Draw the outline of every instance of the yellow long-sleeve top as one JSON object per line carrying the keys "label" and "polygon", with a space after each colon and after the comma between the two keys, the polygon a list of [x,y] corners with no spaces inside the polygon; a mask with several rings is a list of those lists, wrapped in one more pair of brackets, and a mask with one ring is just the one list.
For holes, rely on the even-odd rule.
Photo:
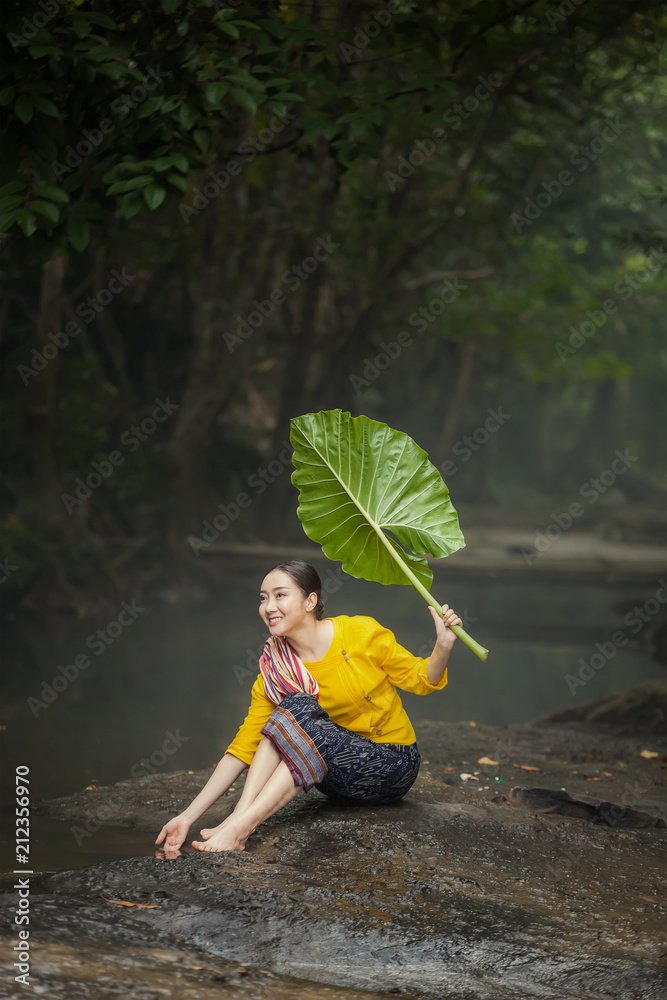
{"label": "yellow long-sleeve top", "polygon": [[[393,633],[371,617],[342,615],[330,619],[334,626],[333,640],[327,654],[320,660],[303,662],[319,684],[319,703],[334,723],[379,743],[413,744],[416,740],[414,729],[395,688],[422,695],[441,689],[447,684],[447,669],[436,685],[428,681],[426,671],[428,660],[413,655],[397,642]],[[261,739],[261,730],[276,707],[265,695],[262,676],[260,672],[252,687],[251,703],[247,716],[226,751],[249,765]]]}

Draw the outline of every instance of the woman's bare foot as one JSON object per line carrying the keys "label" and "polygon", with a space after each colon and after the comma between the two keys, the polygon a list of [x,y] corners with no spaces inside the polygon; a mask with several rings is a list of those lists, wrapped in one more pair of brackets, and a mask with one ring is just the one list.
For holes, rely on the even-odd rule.
{"label": "woman's bare foot", "polygon": [[245,849],[245,843],[249,835],[245,826],[238,822],[234,824],[226,822],[225,829],[217,828],[206,841],[193,841],[192,845],[196,850],[212,852],[233,851],[241,851]]}
{"label": "woman's bare foot", "polygon": [[[201,836],[206,840],[210,839],[224,828],[231,822],[240,818],[240,812],[234,811],[216,827],[212,828],[204,828],[200,830]],[[256,828],[254,828],[250,831],[250,835],[255,832]]]}

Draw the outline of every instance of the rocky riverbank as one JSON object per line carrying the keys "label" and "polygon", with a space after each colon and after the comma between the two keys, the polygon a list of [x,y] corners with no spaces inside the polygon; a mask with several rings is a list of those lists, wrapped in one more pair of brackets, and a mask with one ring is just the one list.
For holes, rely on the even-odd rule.
{"label": "rocky riverbank", "polygon": [[[122,990],[143,998],[182,996],[354,998],[369,994],[463,998],[563,998],[660,1000],[667,990],[666,828],[610,826],[561,815],[537,814],[511,805],[507,792],[515,786],[551,788],[632,806],[663,822],[667,817],[667,735],[655,726],[649,736],[633,730],[632,715],[625,711],[622,725],[603,713],[604,725],[574,720],[518,726],[424,723],[417,728],[423,762],[419,778],[404,801],[385,807],[340,807],[314,791],[301,796],[257,830],[242,854],[200,854],[187,846],[200,829],[227,814],[239,792],[231,791],[194,826],[179,858],[135,858],[33,878],[31,933],[35,946],[30,984],[51,998],[116,997]],[[43,803],[41,809],[71,824],[94,820],[144,831],[151,844],[163,823],[191,800],[211,771],[174,773],[129,780]],[[12,939],[13,894],[1,900],[4,940]],[[663,711],[665,693],[655,689],[655,712]]]}

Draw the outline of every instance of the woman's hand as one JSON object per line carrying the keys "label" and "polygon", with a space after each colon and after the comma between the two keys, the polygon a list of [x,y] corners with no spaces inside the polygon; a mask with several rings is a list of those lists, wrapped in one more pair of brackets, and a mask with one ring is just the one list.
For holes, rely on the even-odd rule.
{"label": "woman's hand", "polygon": [[447,604],[443,605],[443,614],[441,618],[433,607],[429,604],[429,610],[434,621],[437,635],[437,645],[442,648],[450,650],[457,637],[450,627],[452,625],[463,626],[463,621]]}
{"label": "woman's hand", "polygon": [[164,850],[178,850],[186,839],[192,820],[184,815],[180,814],[164,825],[155,842],[156,844],[160,844],[166,835],[166,840],[164,846]]}

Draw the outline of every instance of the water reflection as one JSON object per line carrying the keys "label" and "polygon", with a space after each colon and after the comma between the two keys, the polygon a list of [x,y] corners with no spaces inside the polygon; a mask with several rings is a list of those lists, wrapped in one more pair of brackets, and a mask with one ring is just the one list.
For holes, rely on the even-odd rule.
{"label": "water reflection", "polygon": [[[59,795],[93,784],[106,784],[151,773],[207,768],[216,764],[245,715],[265,633],[257,611],[257,591],[265,567],[241,569],[213,600],[192,607],[184,597],[171,604],[154,597],[139,604],[146,609],[97,654],[87,640],[112,619],[108,613],[99,620],[50,619],[38,622],[28,618],[16,620],[5,638],[6,760],[30,766],[33,796]],[[622,610],[632,601],[644,601],[656,588],[637,586],[564,586],[491,580],[456,582],[438,582],[432,590],[467,621],[470,633],[492,651],[484,664],[459,641],[452,652],[446,689],[428,696],[401,695],[411,718],[505,723],[527,721],[558,707],[605,696],[638,682],[664,677],[664,669],[649,660],[637,641],[619,650],[597,675],[571,695],[564,676],[579,669],[579,657],[590,658],[596,640],[603,641],[622,625]],[[369,614],[391,629],[408,649],[428,656],[434,633],[427,606],[410,587],[385,587],[345,578],[327,600],[327,614]],[[44,700],[44,683],[61,689],[50,704],[31,710],[26,699]],[[84,653],[91,662],[69,681],[58,668],[73,664]]]}

